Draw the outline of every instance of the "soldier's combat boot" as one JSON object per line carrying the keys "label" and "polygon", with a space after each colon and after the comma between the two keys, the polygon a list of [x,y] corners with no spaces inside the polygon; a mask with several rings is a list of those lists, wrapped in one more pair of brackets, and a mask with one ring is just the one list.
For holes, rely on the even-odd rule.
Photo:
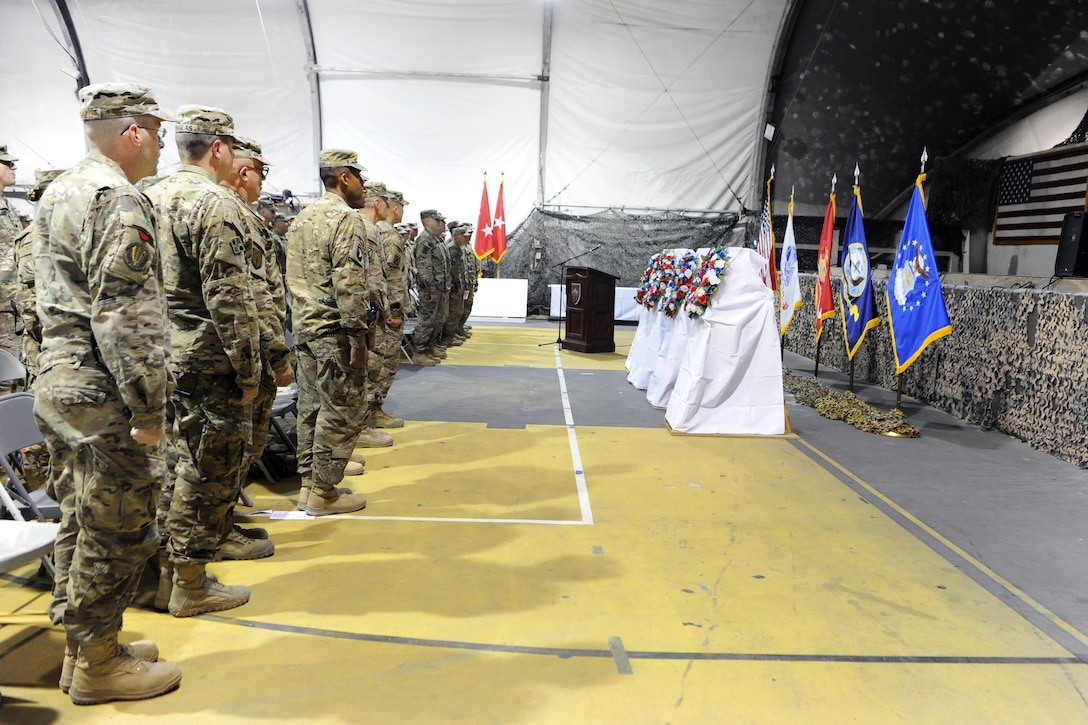
{"label": "soldier's combat boot", "polygon": [[362,494],[348,493],[342,493],[334,487],[328,484],[314,483],[311,493],[303,510],[314,516],[320,516],[354,512],[366,508],[366,499]]}
{"label": "soldier's combat boot", "polygon": [[232,523],[233,530],[241,535],[251,539],[268,539],[268,533],[266,529],[259,527],[254,527],[244,528],[237,523]]}
{"label": "soldier's combat boot", "polygon": [[176,617],[186,617],[204,613],[231,609],[245,604],[250,598],[250,590],[244,586],[230,586],[219,583],[214,577],[206,574],[204,564],[175,564],[174,586],[169,603],[169,612]]}
{"label": "soldier's combat boot", "polygon": [[424,352],[416,352],[411,359],[412,364],[424,367],[432,367],[438,365],[438,360]]}
{"label": "soldier's combat boot", "polygon": [[301,477],[301,486],[298,498],[297,509],[301,511],[303,510],[310,493],[313,483],[311,478],[307,476]]}
{"label": "soldier's combat boot", "polygon": [[394,440],[392,436],[388,434],[370,427],[364,429],[355,442],[355,446],[359,448],[371,448],[388,447],[394,445]]}
{"label": "soldier's combat boot", "polygon": [[254,539],[245,536],[232,527],[220,544],[217,558],[221,560],[248,560],[266,558],[271,556],[275,553],[274,543],[267,539]]}
{"label": "soldier's combat boot", "polygon": [[436,346],[431,353],[433,357],[441,360],[447,358],[448,354],[445,347]]}
{"label": "soldier's combat boot", "polygon": [[180,668],[174,663],[144,661],[126,652],[117,642],[115,637],[105,639],[81,642],[68,694],[76,705],[89,705],[121,700],[140,700],[158,696],[170,692],[179,686],[182,675]]}
{"label": "soldier's combat boot", "polygon": [[361,453],[353,451],[348,459],[351,461],[359,464],[365,466],[366,460],[365,456]]}
{"label": "soldier's combat boot", "polygon": [[345,476],[352,476],[363,475],[365,472],[365,467],[364,462],[360,462],[356,460],[349,460],[345,466],[344,473]]}
{"label": "soldier's combat boot", "polygon": [[160,549],[158,553],[159,577],[159,581],[157,590],[153,604],[156,610],[164,612],[168,611],[169,600],[173,587],[173,566],[165,549]]}
{"label": "soldier's combat boot", "polygon": [[[78,648],[78,641],[70,637],[67,640],[59,683],[59,687],[63,693],[68,694],[70,690],[76,665]],[[151,640],[139,640],[129,644],[119,643],[120,650],[145,662],[156,662],[159,657],[159,651],[155,643]]]}
{"label": "soldier's combat boot", "polygon": [[387,414],[379,404],[373,411],[371,423],[374,428],[399,428],[404,427],[405,423],[403,419]]}

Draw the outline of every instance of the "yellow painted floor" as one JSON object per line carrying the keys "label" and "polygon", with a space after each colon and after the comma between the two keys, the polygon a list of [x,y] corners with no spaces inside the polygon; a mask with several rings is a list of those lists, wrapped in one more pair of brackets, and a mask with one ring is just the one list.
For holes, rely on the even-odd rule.
{"label": "yellow painted floor", "polygon": [[[367,475],[346,480],[368,495],[369,507],[358,515],[314,520],[254,520],[269,528],[278,550],[271,559],[212,565],[222,581],[250,585],[253,600],[237,610],[183,620],[151,611],[152,580],[126,616],[124,639],[151,637],[185,672],[179,691],[143,702],[76,708],[56,687],[64,636],[43,617],[48,601],[30,567],[0,581],[0,612],[20,612],[27,623],[0,628],[0,723],[125,723],[152,717],[162,723],[1065,723],[1088,722],[1088,667],[852,489],[793,439],[677,437],[660,428],[574,426],[585,477],[581,499],[566,425],[497,429],[482,424],[411,419],[391,448],[367,451]],[[553,347],[535,347],[547,330],[477,327],[469,344],[451,351],[443,371],[462,365],[556,367]],[[621,371],[631,332],[620,331],[615,356],[561,354],[563,370]],[[256,510],[292,510],[297,478],[272,486],[249,484]]]}

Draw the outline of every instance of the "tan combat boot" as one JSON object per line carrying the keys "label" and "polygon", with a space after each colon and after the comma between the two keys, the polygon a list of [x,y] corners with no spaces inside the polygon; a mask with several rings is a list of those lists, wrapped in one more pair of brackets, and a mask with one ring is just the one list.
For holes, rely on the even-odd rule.
{"label": "tan combat boot", "polygon": [[432,367],[439,364],[437,359],[424,352],[416,352],[411,359],[411,364],[424,367]]}
{"label": "tan combat boot", "polygon": [[168,553],[161,548],[158,554],[159,574],[159,582],[153,604],[156,610],[164,612],[168,611],[169,600],[173,589],[173,565],[169,558]]}
{"label": "tan combat boot", "polygon": [[320,516],[352,512],[360,510],[366,507],[366,499],[362,494],[348,493],[342,493],[334,486],[315,482],[305,505],[302,510],[314,516]]}
{"label": "tan combat boot", "polygon": [[178,688],[182,675],[180,668],[173,662],[147,662],[127,653],[119,646],[115,637],[104,639],[81,642],[68,694],[76,705],[98,704],[118,700],[139,700],[159,696]]}
{"label": "tan combat boot", "polygon": [[230,586],[219,583],[214,577],[206,574],[204,564],[175,564],[174,586],[169,603],[169,612],[176,617],[186,617],[204,613],[231,609],[245,604],[250,598],[250,590],[244,586]]}
{"label": "tan combat boot", "polygon": [[[59,683],[59,687],[63,693],[68,694],[70,690],[76,665],[78,648],[78,641],[70,637],[67,640]],[[124,653],[146,662],[158,662],[159,652],[157,645],[151,640],[139,640],[129,644],[119,643],[119,646]]]}
{"label": "tan combat boot", "polygon": [[448,354],[445,347],[436,347],[433,349],[432,356],[440,360],[448,358]]}
{"label": "tan combat boot", "polygon": [[388,414],[382,409],[381,405],[377,405],[374,409],[371,418],[371,423],[374,428],[403,428],[406,422],[402,419]]}
{"label": "tan combat boot", "polygon": [[222,560],[250,560],[271,557],[275,551],[274,543],[267,539],[249,538],[238,531],[236,527],[231,527],[226,536],[220,543],[217,559]]}
{"label": "tan combat boot", "polygon": [[355,443],[355,447],[360,448],[373,448],[388,447],[394,445],[394,440],[392,436],[388,434],[371,427],[366,427],[362,432],[357,439]]}
{"label": "tan combat boot", "polygon": [[313,485],[312,478],[305,476],[301,478],[301,485],[297,505],[298,510],[303,511]]}

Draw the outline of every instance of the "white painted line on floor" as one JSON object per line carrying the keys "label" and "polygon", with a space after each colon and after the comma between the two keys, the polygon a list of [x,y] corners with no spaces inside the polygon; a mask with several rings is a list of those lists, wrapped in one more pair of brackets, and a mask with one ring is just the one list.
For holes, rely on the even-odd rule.
{"label": "white painted line on floor", "polygon": [[580,507],[582,514],[582,524],[593,525],[593,519],[578,442],[561,360],[559,346],[554,346],[554,353],[565,421],[568,433],[568,437]]}
{"label": "white painted line on floor", "polygon": [[516,524],[565,525],[586,525],[586,521],[576,520],[519,519],[477,518],[431,517],[389,516],[342,515],[318,517],[327,520],[340,520],[345,519],[364,520],[399,521],[421,522],[456,523]]}

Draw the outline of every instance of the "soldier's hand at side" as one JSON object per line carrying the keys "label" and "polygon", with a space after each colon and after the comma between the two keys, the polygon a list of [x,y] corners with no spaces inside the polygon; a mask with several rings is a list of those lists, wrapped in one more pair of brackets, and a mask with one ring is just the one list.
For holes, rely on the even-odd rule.
{"label": "soldier's hand at side", "polygon": [[386,317],[386,324],[391,328],[396,329],[400,327],[402,323],[402,319],[398,317]]}
{"label": "soldier's hand at side", "polygon": [[156,428],[138,428],[134,427],[130,429],[130,435],[135,442],[144,445],[153,445],[164,439],[165,434],[164,427],[161,426]]}
{"label": "soldier's hand at side", "polygon": [[428,299],[433,302],[438,300],[438,294],[439,293],[435,292],[430,294]]}
{"label": "soldier's hand at side", "polygon": [[278,387],[287,387],[293,382],[294,378],[293,368],[289,365],[283,371],[274,375],[274,384]]}
{"label": "soldier's hand at side", "polygon": [[254,400],[258,392],[258,388],[254,387],[255,388],[243,389],[239,398],[232,399],[232,401],[235,405],[244,406],[248,404]]}
{"label": "soldier's hand at side", "polygon": [[368,349],[364,347],[362,348],[352,347],[350,349],[349,366],[354,369],[362,369],[366,368],[368,359]]}

